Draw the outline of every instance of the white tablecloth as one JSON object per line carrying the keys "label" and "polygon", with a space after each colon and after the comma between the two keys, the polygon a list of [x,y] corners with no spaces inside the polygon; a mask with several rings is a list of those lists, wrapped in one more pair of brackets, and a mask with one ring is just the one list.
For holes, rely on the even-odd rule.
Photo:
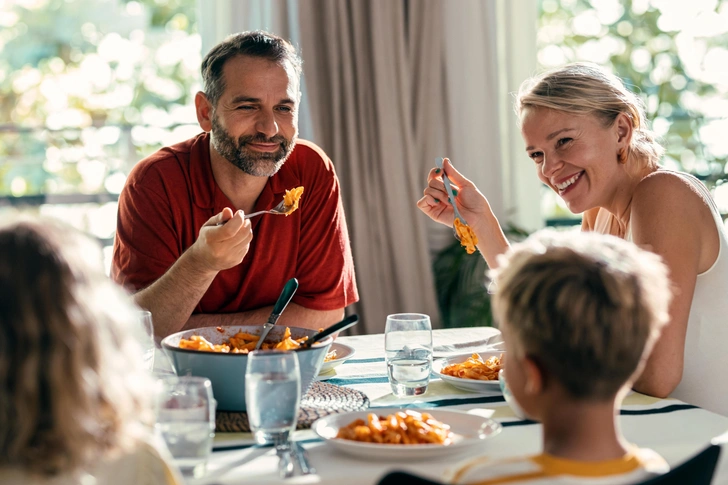
{"label": "white tablecloth", "polygon": [[[293,484],[373,485],[390,470],[406,470],[434,479],[440,479],[447,468],[462,459],[472,455],[486,454],[496,458],[538,453],[541,447],[541,425],[516,418],[498,392],[488,395],[473,394],[458,390],[438,379],[432,379],[426,395],[398,400],[392,394],[386,377],[383,334],[342,338],[338,340],[356,349],[355,357],[336,368],[337,376],[327,382],[360,390],[370,398],[372,408],[404,404],[410,407],[437,407],[466,410],[479,409],[481,413],[488,413],[504,426],[502,433],[478,447],[454,457],[405,463],[395,461],[378,463],[345,455],[332,449],[309,430],[295,432],[294,439],[302,441],[308,451],[311,463],[317,470],[317,475],[295,476],[284,481]],[[651,448],[660,453],[673,467],[707,445],[711,439],[728,431],[728,418],[695,407],[673,399],[657,399],[632,392],[625,400],[621,412],[620,424],[627,439],[638,446]],[[272,448],[250,447],[250,435],[242,433],[218,433],[212,458],[209,462],[207,475],[201,479],[189,479],[190,484],[222,485],[283,483],[277,473],[278,460]],[[499,339],[498,331],[491,328],[438,329],[433,332],[435,357],[481,350],[494,345]],[[723,450],[713,484],[728,484],[728,451]]]}

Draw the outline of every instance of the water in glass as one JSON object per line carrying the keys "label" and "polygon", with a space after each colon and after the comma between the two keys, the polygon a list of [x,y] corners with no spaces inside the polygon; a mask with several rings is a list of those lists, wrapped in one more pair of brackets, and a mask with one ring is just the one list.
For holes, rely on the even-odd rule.
{"label": "water in glass", "polygon": [[279,445],[287,443],[291,433],[295,430],[300,403],[300,371],[297,354],[293,352],[256,351],[249,354],[245,378],[245,395],[248,418],[251,430],[258,444],[274,444]]}
{"label": "water in glass", "polygon": [[388,316],[385,329],[385,353],[389,380],[393,393],[399,397],[418,395],[425,393],[428,386],[432,364],[432,334],[429,316],[422,314],[395,314]]}
{"label": "water in glass", "polygon": [[427,391],[432,363],[432,350],[425,348],[413,348],[409,347],[395,352],[387,352],[387,365],[389,382],[395,394],[401,396],[420,395]]}
{"label": "water in glass", "polygon": [[215,424],[214,400],[209,379],[189,376],[167,376],[159,379],[158,396],[158,409],[156,427],[157,431],[163,438],[176,464],[184,474],[189,474],[198,477],[204,474],[207,460],[212,452]]}
{"label": "water in glass", "polygon": [[183,472],[187,472],[193,475],[200,475],[204,473],[205,464],[212,450],[214,435],[214,431],[210,427],[209,423],[203,422],[171,421],[162,423],[156,425],[177,465]]}
{"label": "water in glass", "polygon": [[260,375],[253,375],[246,379],[246,395],[251,397],[250,404],[247,408],[248,417],[251,428],[255,430],[254,434],[257,442],[262,443],[271,443],[278,439],[286,440],[291,431],[295,429],[300,399],[300,386],[297,380],[284,373],[272,373]]}

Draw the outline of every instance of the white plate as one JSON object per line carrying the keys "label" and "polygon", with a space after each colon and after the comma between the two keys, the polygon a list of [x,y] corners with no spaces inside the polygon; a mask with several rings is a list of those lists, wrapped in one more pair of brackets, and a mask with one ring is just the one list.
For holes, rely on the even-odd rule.
{"label": "white plate", "polygon": [[[461,450],[483,445],[484,441],[499,434],[502,428],[499,423],[487,417],[454,410],[427,409],[379,408],[363,411],[351,412],[331,415],[317,420],[313,423],[311,428],[329,445],[345,453],[361,458],[369,458],[391,460],[406,460],[435,458],[457,453]],[[454,442],[448,445],[430,444],[406,445],[368,443],[336,438],[339,428],[345,426],[358,419],[366,420],[368,413],[375,413],[379,416],[385,416],[407,410],[429,413],[437,420],[450,426],[451,431],[455,434]]]}
{"label": "white plate", "polygon": [[328,380],[337,376],[337,372],[333,369],[326,373],[319,373],[315,378],[315,380],[320,381],[324,381]]}
{"label": "white plate", "polygon": [[341,364],[352,357],[355,353],[355,349],[347,345],[335,342],[330,346],[329,352],[336,350],[336,359],[323,363],[319,375],[328,373],[335,367]]}
{"label": "white plate", "polygon": [[[471,353],[461,355],[437,360],[433,364],[433,371],[444,381],[460,389],[468,391],[483,392],[500,391],[499,380],[480,380],[456,377],[440,373],[442,369],[447,366],[452,364],[465,362],[473,355]],[[493,356],[501,357],[499,356],[506,353],[502,351],[482,351],[478,353],[484,361]]]}

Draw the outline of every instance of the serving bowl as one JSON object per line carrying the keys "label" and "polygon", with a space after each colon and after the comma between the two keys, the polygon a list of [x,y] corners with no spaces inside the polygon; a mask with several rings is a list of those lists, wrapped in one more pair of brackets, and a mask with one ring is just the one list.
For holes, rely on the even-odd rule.
{"label": "serving bowl", "polygon": [[[177,375],[188,375],[205,377],[211,380],[214,398],[217,402],[217,411],[240,412],[246,410],[245,397],[245,375],[248,354],[219,353],[179,348],[180,339],[188,339],[194,335],[202,336],[214,345],[225,342],[232,336],[240,332],[260,335],[263,325],[236,326],[206,327],[179,332],[169,335],[162,340],[161,345],[171,362]],[[332,337],[328,337],[306,349],[296,350],[298,357],[301,376],[301,396],[305,395],[308,389],[321,368],[326,355],[333,341]],[[280,341],[283,337],[286,327],[283,325],[274,327],[266,337],[266,341]],[[293,339],[313,336],[317,331],[303,328],[289,327]]]}

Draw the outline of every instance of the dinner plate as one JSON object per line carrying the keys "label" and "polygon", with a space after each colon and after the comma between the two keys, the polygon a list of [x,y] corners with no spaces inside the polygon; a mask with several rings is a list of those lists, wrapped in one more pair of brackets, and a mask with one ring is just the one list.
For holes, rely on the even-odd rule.
{"label": "dinner plate", "polygon": [[326,362],[324,362],[318,375],[327,374],[334,368],[352,357],[355,353],[355,349],[347,345],[335,342],[330,346],[329,352],[336,350],[336,359]]}
{"label": "dinner plate", "polygon": [[[442,369],[447,366],[452,364],[465,362],[473,355],[471,353],[437,360],[433,362],[433,371],[444,381],[462,390],[478,392],[483,392],[500,391],[499,382],[497,379],[493,380],[481,380],[456,377],[440,373]],[[506,352],[500,351],[481,351],[477,353],[486,361],[489,357],[494,356],[499,357]]]}
{"label": "dinner plate", "polygon": [[[483,445],[485,441],[499,434],[502,428],[498,422],[483,416],[454,410],[430,409],[376,408],[363,411],[358,411],[332,415],[316,420],[311,427],[327,444],[340,451],[359,458],[367,458],[391,460],[410,460],[442,457],[457,453],[465,449]],[[374,413],[382,417],[406,410],[429,413],[435,419],[449,426],[455,437],[450,445],[432,444],[417,444],[411,445],[370,443],[336,438],[339,428],[345,426],[358,419],[366,420],[368,414]]]}
{"label": "dinner plate", "polygon": [[328,372],[324,373],[320,373],[316,376],[315,380],[320,381],[324,381],[328,380],[337,376],[337,375],[336,371],[332,369]]}

